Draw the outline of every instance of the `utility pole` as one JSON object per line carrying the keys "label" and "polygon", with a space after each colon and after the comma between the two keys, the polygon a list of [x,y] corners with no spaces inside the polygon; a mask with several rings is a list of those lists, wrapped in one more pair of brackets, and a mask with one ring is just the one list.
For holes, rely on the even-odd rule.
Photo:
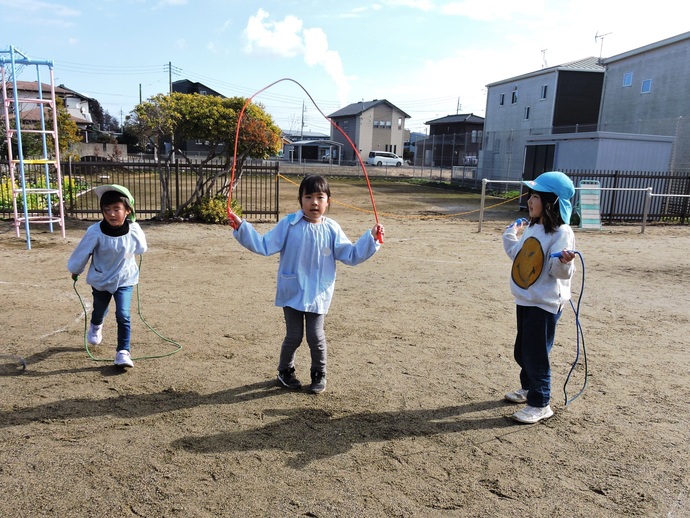
{"label": "utility pole", "polygon": [[305,109],[305,104],[303,100],[302,112],[301,123],[301,129],[300,140],[303,140],[304,129],[305,123],[304,119]]}

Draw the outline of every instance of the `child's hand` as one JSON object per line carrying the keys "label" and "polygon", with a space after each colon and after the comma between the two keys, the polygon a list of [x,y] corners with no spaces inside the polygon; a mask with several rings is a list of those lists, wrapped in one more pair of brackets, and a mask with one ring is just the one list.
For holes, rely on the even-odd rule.
{"label": "child's hand", "polygon": [[507,228],[515,228],[518,230],[522,229],[521,228],[529,223],[527,219],[523,218],[518,218],[517,220],[510,224]]}
{"label": "child's hand", "polygon": [[372,227],[371,233],[375,240],[380,241],[378,242],[383,242],[383,237],[385,233],[385,230],[383,225],[377,223],[373,228]]}
{"label": "child's hand", "polygon": [[571,250],[564,249],[561,253],[559,260],[561,263],[566,264],[573,260],[575,258],[576,254],[576,253]]}
{"label": "child's hand", "polygon": [[242,223],[242,219],[237,216],[232,210],[228,210],[228,215],[229,223],[235,231],[236,230],[238,229]]}
{"label": "child's hand", "polygon": [[71,277],[74,282],[76,282],[78,279],[79,275],[77,274],[72,274]]}

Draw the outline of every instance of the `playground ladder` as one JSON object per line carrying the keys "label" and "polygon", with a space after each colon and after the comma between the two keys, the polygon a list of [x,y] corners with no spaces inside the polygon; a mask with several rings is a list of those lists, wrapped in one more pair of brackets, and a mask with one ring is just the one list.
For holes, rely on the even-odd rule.
{"label": "playground ladder", "polygon": [[[59,223],[62,237],[65,238],[64,210],[58,136],[58,113],[55,94],[53,61],[32,60],[10,45],[9,51],[0,51],[0,68],[8,163],[10,174],[16,236],[20,238],[20,226],[24,222],[27,249],[31,250],[30,222],[47,223],[53,233],[53,223]],[[17,75],[25,66],[35,66],[36,72],[37,97],[20,97],[20,89],[17,84]],[[25,158],[22,142],[22,134],[38,134],[41,138],[41,155],[33,158]],[[50,96],[44,98],[44,86],[41,80],[40,67],[48,67],[50,78]],[[33,113],[38,115],[38,122],[24,124],[21,119],[23,114]],[[52,116],[52,127],[46,128],[47,112]],[[53,151],[49,154],[47,137],[52,137]],[[39,187],[40,166],[43,166],[43,185]],[[12,95],[8,97],[7,86],[11,81],[12,87]],[[13,146],[16,141],[17,157],[15,159]],[[23,214],[19,213],[20,198]],[[57,214],[53,214],[55,204],[57,208]]]}

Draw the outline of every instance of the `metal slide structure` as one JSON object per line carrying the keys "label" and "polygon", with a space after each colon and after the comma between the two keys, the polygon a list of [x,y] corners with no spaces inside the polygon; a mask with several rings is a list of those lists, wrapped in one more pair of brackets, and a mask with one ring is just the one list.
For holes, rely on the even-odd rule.
{"label": "metal slide structure", "polygon": [[[24,224],[27,250],[31,250],[30,223],[47,223],[51,233],[55,222],[59,224],[63,238],[65,237],[64,210],[58,139],[58,114],[55,94],[53,61],[33,60],[11,45],[8,50],[0,51],[0,63],[7,157],[10,175],[16,235],[20,238],[20,225]],[[36,95],[18,86],[17,75],[26,67],[36,67]],[[39,134],[41,150],[37,156],[24,157],[22,135]],[[47,86],[41,82],[41,72],[46,66],[49,72],[50,82]],[[44,89],[49,90],[49,96],[44,97]],[[52,149],[49,153],[49,136]],[[8,85],[12,86],[8,97]],[[50,128],[45,128],[50,122]]]}

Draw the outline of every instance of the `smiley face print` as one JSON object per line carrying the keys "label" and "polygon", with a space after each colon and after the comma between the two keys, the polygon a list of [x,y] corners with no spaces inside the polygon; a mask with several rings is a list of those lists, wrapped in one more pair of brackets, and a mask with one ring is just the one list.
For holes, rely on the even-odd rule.
{"label": "smiley face print", "polygon": [[524,242],[521,249],[514,259],[511,274],[513,282],[519,287],[525,289],[529,288],[539,277],[542,271],[544,263],[544,254],[539,240],[534,237],[529,237]]}

